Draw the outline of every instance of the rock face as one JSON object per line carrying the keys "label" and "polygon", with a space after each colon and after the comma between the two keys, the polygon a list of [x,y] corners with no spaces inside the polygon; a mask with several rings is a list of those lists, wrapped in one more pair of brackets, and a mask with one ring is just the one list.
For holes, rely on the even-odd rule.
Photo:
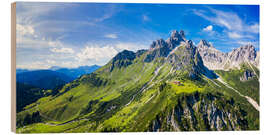
{"label": "rock face", "polygon": [[116,67],[120,68],[122,67],[126,67],[131,64],[132,64],[132,61],[136,58],[136,54],[132,51],[125,50],[119,53],[112,59],[111,64],[110,71],[111,71]]}
{"label": "rock face", "polygon": [[163,39],[161,39],[154,41],[151,45],[149,51],[148,51],[146,56],[144,60],[144,62],[150,62],[154,60],[155,58],[162,57],[166,57],[171,50],[168,45]]}
{"label": "rock face", "polygon": [[212,44],[209,43],[205,40],[201,40],[198,45],[198,50],[204,62],[204,65],[210,69],[215,70],[219,69],[223,69],[225,61],[226,63],[227,54],[223,53],[220,51],[214,48]]}
{"label": "rock face", "polygon": [[152,122],[149,127],[149,131],[199,131],[197,130],[203,131],[207,131],[214,130],[218,131],[223,130],[244,130],[248,127],[246,126],[247,120],[242,115],[246,113],[238,106],[240,105],[235,104],[233,99],[227,100],[220,95],[218,96],[210,94],[203,95],[205,94],[194,93],[196,94],[182,96],[178,100],[178,104],[170,110],[168,109],[161,114],[158,114]]}
{"label": "rock face", "polygon": [[213,47],[214,46],[204,40],[201,40],[198,45],[198,50],[203,60],[206,67],[213,70],[226,70],[234,68],[240,68],[241,64],[246,63],[252,64],[257,67],[259,66],[259,52],[256,51],[254,46],[250,45],[248,45],[242,46],[228,53],[224,53],[219,51]]}
{"label": "rock face", "polygon": [[146,52],[148,51],[144,49],[140,49],[142,50],[138,50],[136,53],[136,57],[139,57]]}
{"label": "rock face", "polygon": [[183,31],[179,32],[175,30],[171,32],[171,36],[165,41],[162,39],[157,40],[152,43],[148,52],[146,52],[147,54],[145,57],[144,62],[150,62],[157,58],[162,57],[166,58],[166,62],[170,63],[174,68],[176,70],[182,70],[186,73],[193,79],[197,79],[200,74],[203,74],[210,78],[215,78],[216,75],[205,67],[202,59],[197,48],[193,43],[191,40],[186,40],[185,35]]}
{"label": "rock face", "polygon": [[230,62],[227,62],[231,64],[228,65],[226,62],[225,66],[228,66],[230,68],[235,67],[239,68],[241,66],[239,65],[245,62],[248,62],[254,65],[257,65],[256,62],[257,53],[254,46],[250,45],[245,45],[233,50],[232,52],[228,53],[228,58]]}
{"label": "rock face", "polygon": [[194,46],[192,41],[190,40],[189,40],[185,42],[181,42],[181,43],[179,47],[175,48],[175,50],[168,55],[167,59],[168,63],[172,64],[176,71],[177,70],[182,70],[185,74],[185,72],[189,74],[187,75],[193,79],[199,78],[197,77],[201,74],[202,74],[210,78],[215,78],[215,74],[211,71],[206,68],[208,67],[205,67],[202,59],[198,51],[196,46]]}
{"label": "rock face", "polygon": [[157,40],[153,42],[150,46],[150,48],[144,60],[144,62],[150,62],[154,60],[155,58],[162,57],[166,57],[175,47],[179,46],[181,42],[185,42],[186,40],[185,36],[183,31],[177,32],[179,31],[174,30],[173,32],[172,30],[171,36],[165,41],[162,39]]}
{"label": "rock face", "polygon": [[254,71],[246,70],[243,74],[242,78],[241,76],[240,79],[242,81],[247,81],[256,75],[252,72]]}
{"label": "rock face", "polygon": [[[205,40],[201,40],[197,46],[197,50],[199,54],[203,61],[203,63],[208,69],[213,70],[228,70],[234,68],[240,68],[240,66],[244,63],[248,63],[253,65],[257,67],[259,67],[259,52],[256,51],[254,46],[250,45],[248,45],[242,46],[228,53],[224,53],[214,48],[214,46],[210,43]],[[149,50],[146,52],[147,54],[144,59],[144,62],[150,62],[157,58],[162,57],[167,57],[177,50],[179,46],[184,45],[192,45],[187,43],[189,42],[193,42],[191,41],[186,40],[185,35],[183,31],[177,32],[179,31],[173,30],[175,31],[172,31],[171,35],[166,41],[162,39],[157,40],[152,43]],[[169,56],[172,57],[174,56]]]}
{"label": "rock face", "polygon": [[184,43],[186,40],[185,36],[184,31],[180,30],[182,31],[179,32],[175,30],[173,32],[172,30],[171,36],[166,40],[166,44],[167,42],[169,49],[170,47],[170,50],[174,49],[176,46],[181,45],[179,44],[183,41]]}
{"label": "rock face", "polygon": [[257,53],[255,61],[255,67],[256,65],[259,69],[260,64],[259,66],[260,56],[260,52],[258,50]]}

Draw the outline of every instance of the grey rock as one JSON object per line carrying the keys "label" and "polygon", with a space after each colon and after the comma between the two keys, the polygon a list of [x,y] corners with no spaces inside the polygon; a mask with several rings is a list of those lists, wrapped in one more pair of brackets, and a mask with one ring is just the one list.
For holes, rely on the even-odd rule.
{"label": "grey rock", "polygon": [[204,62],[205,66],[212,70],[228,70],[230,69],[237,68],[239,69],[243,63],[248,63],[253,65],[257,67],[259,66],[259,51],[258,53],[253,45],[248,45],[242,46],[236,49],[235,49],[228,53],[224,53],[214,48],[212,44],[209,43],[205,40],[201,40],[198,45],[198,50]]}
{"label": "grey rock", "polygon": [[115,68],[117,67],[118,68],[126,67],[131,64],[132,64],[133,60],[136,58],[136,54],[132,51],[125,50],[121,52],[116,55],[111,61],[110,71],[111,71]]}
{"label": "grey rock", "polygon": [[181,42],[185,42],[186,40],[185,36],[183,31],[177,32],[179,31],[174,30],[173,32],[172,30],[171,36],[165,41],[162,39],[157,40],[153,42],[150,46],[150,48],[148,52],[147,53],[146,57],[144,58],[144,62],[150,62],[154,60],[155,58],[162,57],[166,57],[175,47],[179,46]]}
{"label": "grey rock", "polygon": [[[246,113],[238,106],[240,105],[235,104],[229,100],[227,100],[221,95],[217,96],[210,93],[206,95],[199,94],[195,94],[189,95],[184,96],[178,99],[178,103],[170,110],[166,110],[170,113],[160,115],[160,114],[156,116],[156,118],[152,120],[152,124],[149,127],[149,131],[190,131],[206,130],[208,131],[213,130],[217,131],[226,130],[244,130],[248,127],[245,126],[246,120],[242,113]],[[162,121],[166,121],[166,123],[162,123]],[[226,105],[226,108],[222,107]]]}
{"label": "grey rock", "polygon": [[240,80],[243,81],[247,81],[254,77],[256,75],[252,72],[254,71],[247,70],[245,72],[244,70],[243,76],[240,77]]}
{"label": "grey rock", "polygon": [[176,50],[167,57],[167,62],[173,65],[174,69],[177,70],[182,70],[183,72],[187,72],[189,77],[193,79],[198,79],[201,74],[202,74],[208,77],[209,78],[215,78],[216,76],[215,74],[206,67],[205,67],[202,59],[196,47],[191,40],[189,40],[185,42],[181,42],[180,46],[176,48]]}

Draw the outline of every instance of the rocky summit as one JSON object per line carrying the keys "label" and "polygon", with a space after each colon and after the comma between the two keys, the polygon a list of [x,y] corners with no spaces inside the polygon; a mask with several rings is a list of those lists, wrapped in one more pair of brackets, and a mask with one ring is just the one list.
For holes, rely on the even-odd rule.
{"label": "rocky summit", "polygon": [[252,45],[248,45],[242,46],[236,49],[234,49],[230,52],[226,53],[224,53],[214,48],[213,45],[205,40],[201,40],[198,45],[198,50],[203,60],[206,67],[213,70],[228,70],[233,68],[237,68],[239,69],[242,64],[245,63],[249,63],[257,67],[259,66],[259,52],[256,51],[254,46]]}

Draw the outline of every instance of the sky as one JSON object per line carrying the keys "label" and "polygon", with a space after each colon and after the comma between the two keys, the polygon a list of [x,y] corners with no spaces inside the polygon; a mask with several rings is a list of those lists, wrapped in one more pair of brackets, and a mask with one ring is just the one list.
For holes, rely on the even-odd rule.
{"label": "sky", "polygon": [[228,52],[243,45],[252,44],[259,51],[259,5],[220,5],[158,4],[148,4],[84,3],[45,3],[17,2],[16,13],[16,33],[17,39],[16,56],[17,68],[30,69],[47,69],[53,66],[57,66],[71,68],[88,65],[104,65],[119,52],[125,49],[135,51],[142,49],[148,49],[153,41],[162,38],[166,40],[169,37],[172,30],[184,30],[187,39],[191,40],[197,45],[202,38],[209,41],[214,47],[223,52]]}

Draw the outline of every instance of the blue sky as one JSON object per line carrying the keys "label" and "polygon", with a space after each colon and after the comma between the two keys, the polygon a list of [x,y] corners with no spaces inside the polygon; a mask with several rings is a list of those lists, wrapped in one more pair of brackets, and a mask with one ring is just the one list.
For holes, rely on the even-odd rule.
{"label": "blue sky", "polygon": [[172,30],[184,30],[187,38],[191,40],[196,44],[203,38],[210,42],[218,49],[224,52],[228,52],[242,45],[253,44],[259,51],[259,6],[253,5],[199,5],[177,4],[113,4],[91,3],[32,3],[18,2],[16,11],[17,37],[17,68],[40,69],[50,68],[51,66],[72,67],[97,64],[104,65],[114,56],[120,51],[126,49],[135,51],[139,49],[148,49],[153,40],[162,38],[167,40]]}

